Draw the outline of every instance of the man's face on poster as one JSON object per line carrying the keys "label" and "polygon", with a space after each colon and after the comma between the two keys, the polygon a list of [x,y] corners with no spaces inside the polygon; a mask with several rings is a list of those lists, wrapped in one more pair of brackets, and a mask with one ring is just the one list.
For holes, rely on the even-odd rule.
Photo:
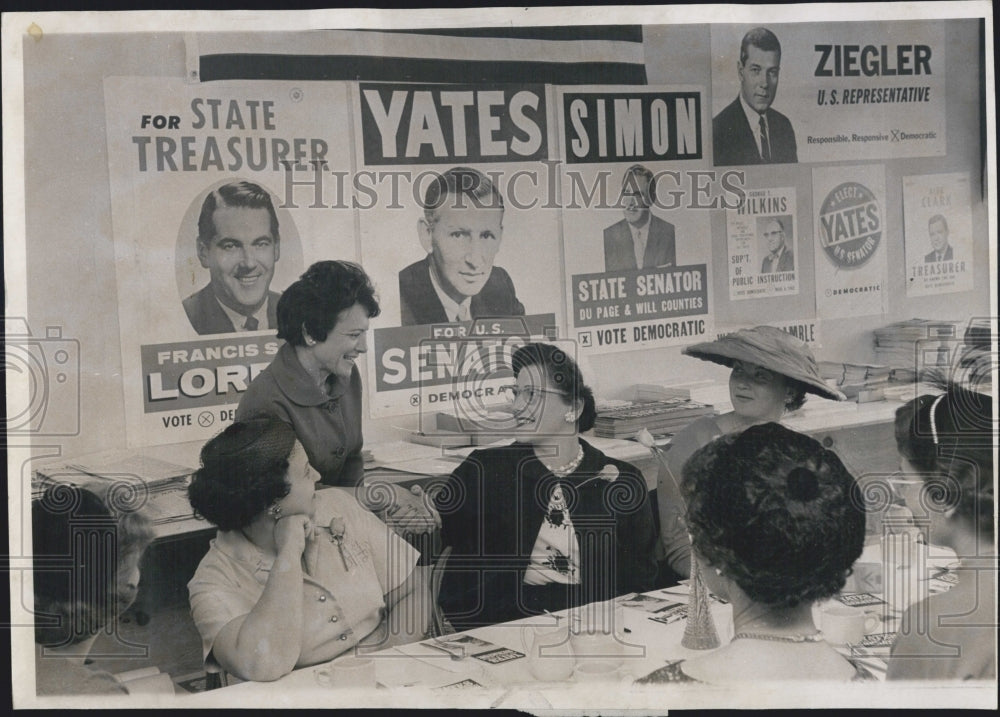
{"label": "man's face on poster", "polygon": [[751,44],[747,49],[747,57],[745,63],[738,63],[738,70],[741,86],[741,95],[746,103],[758,113],[764,113],[773,103],[778,85],[780,65],[780,53],[776,51],[765,51]]}
{"label": "man's face on poster", "polygon": [[210,271],[212,287],[217,298],[228,307],[240,313],[250,313],[261,306],[266,297],[280,253],[279,240],[272,235],[270,216],[265,208],[257,208],[220,206],[213,213],[214,235],[208,244],[198,242],[198,255],[202,266]]}
{"label": "man's face on poster", "polygon": [[948,230],[945,224],[940,221],[934,221],[929,224],[929,233],[931,244],[935,252],[942,252],[948,247]]}
{"label": "man's face on poster", "polygon": [[447,202],[435,212],[436,221],[430,225],[425,218],[420,220],[420,228],[425,248],[429,242],[434,267],[446,293],[458,303],[479,293],[489,278],[502,238],[503,207],[477,207],[471,199],[460,202]]}
{"label": "man's face on poster", "polygon": [[642,174],[630,173],[625,178],[623,182],[621,202],[622,201],[624,217],[628,223],[634,226],[643,226],[649,217],[650,207],[652,203],[649,190],[649,179]]}
{"label": "man's face on poster", "polygon": [[763,236],[766,242],[768,250],[772,254],[778,252],[785,242],[785,233],[778,221],[772,220],[765,225]]}

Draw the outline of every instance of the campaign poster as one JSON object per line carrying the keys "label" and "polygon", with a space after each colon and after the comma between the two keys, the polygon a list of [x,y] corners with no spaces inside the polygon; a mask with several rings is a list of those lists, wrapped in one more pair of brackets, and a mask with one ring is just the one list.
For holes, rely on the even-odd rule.
{"label": "campaign poster", "polygon": [[340,83],[234,82],[190,84],[180,79],[111,77],[105,80],[105,99],[127,435],[129,447],[204,440],[228,425],[246,385],[271,362],[280,344],[276,337],[276,305],[282,291],[313,262],[322,259],[356,259],[352,212],[336,182],[349,174],[347,85]]}
{"label": "campaign poster", "polygon": [[704,169],[703,91],[696,87],[589,87],[557,88],[556,97],[561,165],[564,261],[569,330],[583,354],[598,354],[694,343],[711,334],[713,317],[709,301],[711,277],[710,211],[728,205],[736,206],[742,177]]}
{"label": "campaign poster", "polygon": [[718,166],[884,159],[946,155],[945,24],[932,20],[915,21],[854,22],[739,25],[713,25],[711,29],[712,63],[712,116],[714,165]]}
{"label": "campaign poster", "polygon": [[728,245],[729,296],[732,301],[756,298],[795,295],[799,292],[797,256],[798,230],[796,223],[796,188],[777,188],[747,189],[744,198],[737,207],[726,211]]}
{"label": "campaign poster", "polygon": [[[803,318],[781,321],[769,321],[765,323],[780,329],[805,342],[813,349],[822,348],[821,322],[814,318]],[[760,324],[722,324],[716,323],[716,338],[721,338],[742,329],[749,328]]]}
{"label": "campaign poster", "polygon": [[883,164],[813,168],[814,247],[817,316],[821,319],[853,317],[886,313],[887,293],[885,286],[887,267],[887,243],[890,236],[886,218],[885,178]]}
{"label": "campaign poster", "polygon": [[543,85],[425,85],[410,83],[362,83],[352,86],[359,179],[367,188],[357,195],[362,262],[378,288],[383,313],[372,321],[372,339],[368,359],[368,402],[373,418],[418,413],[421,431],[438,430],[441,417],[481,416],[504,404],[503,387],[512,383],[509,360],[514,349],[531,339],[554,338],[561,305],[559,274],[559,215],[553,187],[556,179],[549,164],[551,146],[548,89]]}
{"label": "campaign poster", "polygon": [[920,296],[971,291],[973,287],[972,247],[973,241],[969,176],[966,172],[903,177],[904,241],[907,279],[906,284],[907,296]]}

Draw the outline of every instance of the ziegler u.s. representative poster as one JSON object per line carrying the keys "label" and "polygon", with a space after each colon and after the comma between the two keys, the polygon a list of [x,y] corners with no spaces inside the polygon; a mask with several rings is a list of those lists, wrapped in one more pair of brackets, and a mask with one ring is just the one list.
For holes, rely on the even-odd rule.
{"label": "ziegler u.s. representative poster", "polygon": [[744,25],[718,24],[711,27],[712,65],[712,121],[715,166],[825,162],[931,156],[946,154],[945,32],[942,23],[933,21],[847,22],[779,24],[762,21]]}

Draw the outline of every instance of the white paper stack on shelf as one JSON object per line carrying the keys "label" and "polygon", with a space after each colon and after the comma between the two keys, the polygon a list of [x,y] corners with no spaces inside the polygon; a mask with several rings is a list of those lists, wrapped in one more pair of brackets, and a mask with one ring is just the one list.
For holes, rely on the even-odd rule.
{"label": "white paper stack on shelf", "polygon": [[909,382],[915,379],[919,370],[936,367],[947,368],[951,361],[951,351],[959,330],[957,321],[911,319],[893,323],[874,330],[875,353],[877,362],[889,366],[891,370],[890,378],[894,382]]}
{"label": "white paper stack on shelf", "polygon": [[697,418],[714,413],[713,406],[682,398],[670,398],[661,400],[637,403],[624,407],[598,413],[594,427],[594,434],[601,437],[618,438],[633,438],[644,427],[653,435],[676,432]]}
{"label": "white paper stack on shelf", "polygon": [[120,494],[114,499],[121,505],[144,513],[156,524],[185,520],[193,516],[193,511],[187,498],[187,486],[195,469],[140,453],[117,450],[69,460],[45,464],[36,469],[32,487],[33,498],[40,496],[49,485],[57,483],[81,486],[94,484],[135,486],[136,491],[130,495]]}
{"label": "white paper stack on shelf", "polygon": [[891,369],[889,365],[877,365],[846,363],[830,361],[819,361],[819,370],[822,377],[827,383],[837,387],[849,398],[864,402],[871,400],[881,400],[884,396],[883,390],[888,385]]}
{"label": "white paper stack on shelf", "polygon": [[115,451],[69,460],[45,464],[36,469],[33,492],[43,490],[48,483],[57,482],[79,485],[97,482],[116,482],[145,486],[150,492],[185,485],[194,472],[193,468],[134,452]]}
{"label": "white paper stack on shelf", "polygon": [[652,401],[670,398],[684,398],[712,406],[716,413],[724,413],[732,410],[731,400],[728,383],[721,383],[709,379],[675,383],[635,384],[633,388],[636,402]]}

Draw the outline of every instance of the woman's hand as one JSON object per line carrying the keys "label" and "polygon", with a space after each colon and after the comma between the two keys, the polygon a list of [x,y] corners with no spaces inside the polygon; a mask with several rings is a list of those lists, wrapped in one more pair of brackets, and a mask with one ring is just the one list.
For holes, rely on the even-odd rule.
{"label": "woman's hand", "polygon": [[296,514],[280,518],[274,525],[274,538],[278,555],[289,554],[297,557],[302,555],[306,548],[307,539],[311,538],[314,531],[314,526],[312,520],[304,514]]}
{"label": "woman's hand", "polygon": [[386,511],[386,522],[397,534],[419,534],[428,533],[441,526],[441,518],[430,499],[424,492],[421,486],[415,485],[408,490],[397,485],[392,487],[394,497],[392,506]]}

